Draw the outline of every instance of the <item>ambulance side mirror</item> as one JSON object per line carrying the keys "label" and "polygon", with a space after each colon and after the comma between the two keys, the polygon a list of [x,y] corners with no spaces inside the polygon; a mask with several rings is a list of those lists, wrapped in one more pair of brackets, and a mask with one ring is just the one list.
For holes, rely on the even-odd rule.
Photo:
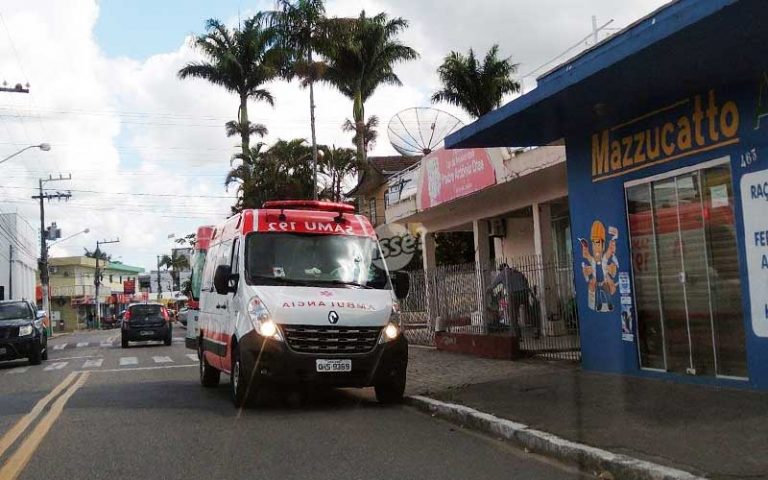
{"label": "ambulance side mirror", "polygon": [[409,292],[410,288],[410,279],[407,273],[405,272],[396,271],[391,273],[391,277],[392,283],[396,298],[400,300],[406,298]]}
{"label": "ambulance side mirror", "polygon": [[231,265],[220,265],[216,267],[214,275],[214,288],[217,294],[225,295],[231,292],[235,291],[236,287],[231,286],[234,275],[231,275]]}

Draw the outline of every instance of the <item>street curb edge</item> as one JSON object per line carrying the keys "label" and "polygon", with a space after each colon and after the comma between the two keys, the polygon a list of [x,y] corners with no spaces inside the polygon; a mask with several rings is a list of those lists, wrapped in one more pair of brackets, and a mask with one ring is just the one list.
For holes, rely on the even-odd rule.
{"label": "street curb edge", "polygon": [[526,425],[508,420],[461,405],[443,402],[427,397],[417,395],[405,398],[408,404],[439,417],[512,442],[533,452],[578,465],[585,471],[609,471],[616,478],[635,480],[695,480],[704,478],[685,471],[634,458],[623,454],[617,454],[604,450],[564,439],[549,433],[533,429]]}

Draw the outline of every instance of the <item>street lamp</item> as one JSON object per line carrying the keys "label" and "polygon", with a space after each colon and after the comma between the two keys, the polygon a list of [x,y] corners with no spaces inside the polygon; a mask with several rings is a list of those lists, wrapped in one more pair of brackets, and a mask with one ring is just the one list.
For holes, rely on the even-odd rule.
{"label": "street lamp", "polygon": [[14,157],[22,153],[27,150],[34,148],[38,148],[43,151],[51,151],[51,145],[47,143],[42,143],[38,145],[31,145],[24,148],[0,160],[0,164],[1,164]]}
{"label": "street lamp", "polygon": [[85,229],[55,242],[48,244],[46,248],[49,249],[53,246],[59,244],[76,236],[82,234],[87,234],[90,232],[89,228],[85,228]]}

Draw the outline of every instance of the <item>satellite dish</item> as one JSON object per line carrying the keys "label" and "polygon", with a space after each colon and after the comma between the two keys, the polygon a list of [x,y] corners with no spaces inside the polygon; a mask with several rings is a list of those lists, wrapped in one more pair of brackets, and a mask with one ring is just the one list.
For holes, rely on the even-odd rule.
{"label": "satellite dish", "polygon": [[396,151],[405,156],[415,156],[426,155],[441,147],[445,137],[464,125],[460,119],[444,111],[427,107],[412,107],[404,110],[394,115],[388,125],[388,136],[391,144]]}

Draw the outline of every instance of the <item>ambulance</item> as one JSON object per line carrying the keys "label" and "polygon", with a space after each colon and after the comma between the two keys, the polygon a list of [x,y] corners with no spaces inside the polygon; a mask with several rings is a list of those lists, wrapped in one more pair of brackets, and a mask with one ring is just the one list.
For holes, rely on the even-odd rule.
{"label": "ambulance", "polygon": [[214,226],[202,226],[197,229],[191,260],[191,268],[192,272],[191,281],[191,294],[188,303],[187,320],[185,340],[185,344],[187,348],[194,350],[198,349],[199,328],[200,298],[201,281],[208,249],[210,244],[211,236]]}
{"label": "ambulance", "polygon": [[375,232],[367,218],[356,214],[352,205],[320,201],[285,200],[266,202],[261,209],[246,210],[213,228],[201,283],[198,350],[200,380],[203,387],[217,387],[222,373],[230,376],[230,393],[235,406],[241,407],[256,396],[261,389],[273,385],[348,387],[374,387],[377,399],[384,404],[402,401],[406,380],[408,346],[400,325],[398,299],[404,298],[409,287],[407,274],[388,272]]}

